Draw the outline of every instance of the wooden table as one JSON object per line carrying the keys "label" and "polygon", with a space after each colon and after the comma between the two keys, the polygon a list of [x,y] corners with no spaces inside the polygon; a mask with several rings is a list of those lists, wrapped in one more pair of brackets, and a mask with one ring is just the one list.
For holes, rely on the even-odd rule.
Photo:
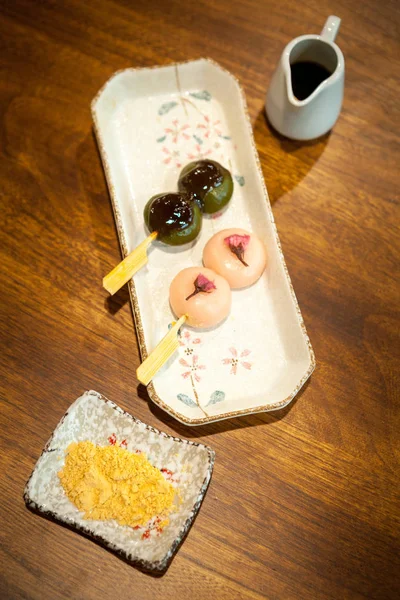
{"label": "wooden table", "polygon": [[[346,59],[346,93],[342,114],[333,132],[317,142],[300,144],[277,137],[267,126],[263,111],[264,95],[274,67],[286,42],[299,34],[320,31],[333,3],[259,0],[179,1],[54,1],[2,0],[0,21],[1,187],[1,397],[1,598],[8,599],[236,599],[386,599],[399,597],[399,321],[399,47],[398,43],[399,5],[388,0],[353,3],[337,0],[334,10],[343,20],[338,40]],[[126,290],[110,300],[101,285],[102,277],[120,257],[109,197],[93,133],[89,107],[91,99],[114,71],[130,66],[159,65],[207,55],[238,76],[246,92],[257,145],[288,267],[317,358],[317,370],[293,403],[285,410],[193,428],[181,425],[138,394],[135,373],[139,359],[131,311]],[[212,482],[194,527],[165,575],[159,579],[142,573],[90,541],[26,510],[22,498],[23,487],[43,446],[66,408],[86,389],[96,389],[144,421],[173,434],[205,442],[215,449],[217,458]]]}

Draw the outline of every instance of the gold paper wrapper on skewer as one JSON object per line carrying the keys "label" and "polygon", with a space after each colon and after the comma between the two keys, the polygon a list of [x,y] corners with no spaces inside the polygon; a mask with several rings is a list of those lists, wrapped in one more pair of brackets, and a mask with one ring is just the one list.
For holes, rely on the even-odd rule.
{"label": "gold paper wrapper on skewer", "polygon": [[147,386],[159,370],[175,352],[179,346],[178,334],[180,327],[187,321],[187,315],[183,315],[173,326],[150,354],[137,369],[137,379],[143,384]]}
{"label": "gold paper wrapper on skewer", "polygon": [[112,295],[116,293],[121,287],[131,279],[133,275],[141,269],[148,262],[147,252],[147,248],[157,236],[157,232],[153,232],[142,242],[122,261],[108,274],[103,278],[103,287]]}

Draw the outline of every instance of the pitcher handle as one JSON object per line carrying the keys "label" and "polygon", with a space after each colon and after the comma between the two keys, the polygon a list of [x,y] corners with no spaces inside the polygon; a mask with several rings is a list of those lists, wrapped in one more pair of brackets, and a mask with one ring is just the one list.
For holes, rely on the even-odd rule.
{"label": "pitcher handle", "polygon": [[341,20],[338,16],[330,15],[326,21],[321,34],[321,38],[326,41],[330,42],[334,42],[340,27]]}

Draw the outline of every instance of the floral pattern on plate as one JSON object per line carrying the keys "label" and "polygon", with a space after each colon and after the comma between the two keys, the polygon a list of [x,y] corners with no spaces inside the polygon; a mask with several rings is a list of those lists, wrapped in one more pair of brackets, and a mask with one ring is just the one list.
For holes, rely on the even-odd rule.
{"label": "floral pattern on plate", "polygon": [[[95,391],[85,393],[73,403],[59,423],[45,447],[26,485],[24,496],[26,504],[32,509],[83,532],[130,562],[146,570],[165,571],[180,543],[189,529],[200,507],[211,477],[215,456],[214,451],[203,445],[171,436],[141,422]],[[65,452],[70,443],[89,440],[98,445],[118,445],[132,452],[145,452],[152,465],[159,469],[177,490],[175,511],[169,515],[170,523],[162,530],[159,519],[156,515],[143,529],[119,525],[116,521],[92,521],[84,519],[81,512],[69,501],[57,476],[64,464]]]}
{"label": "floral pattern on plate", "polygon": [[[180,169],[188,159],[192,161],[211,158],[220,162],[225,166],[231,168],[231,166],[225,164],[226,158],[227,143],[233,144],[232,138],[223,131],[221,120],[213,117],[211,113],[207,113],[201,105],[204,101],[209,102],[213,98],[209,91],[205,90],[197,92],[190,93],[190,99],[184,95],[180,95],[180,102],[173,101],[160,105],[156,114],[165,118],[162,131],[156,139],[157,144],[162,145],[161,150],[164,156],[162,162],[167,165],[173,164]],[[195,122],[175,116],[182,108],[186,115],[190,106],[198,112],[198,118]],[[242,188],[245,184],[245,179],[243,175],[233,174],[234,179]]]}
{"label": "floral pattern on plate", "polygon": [[240,366],[250,371],[252,367],[252,363],[248,361],[243,359],[248,356],[251,352],[248,348],[239,353],[237,349],[233,347],[228,349],[232,356],[227,358],[222,359],[223,364],[231,366],[230,374],[236,375],[238,371],[238,367]]}
{"label": "floral pattern on plate", "polygon": [[[214,390],[204,407],[200,402],[199,395],[196,384],[201,382],[203,372],[208,367],[202,362],[206,362],[206,357],[200,358],[199,354],[202,341],[201,336],[191,333],[188,329],[184,329],[180,336],[180,356],[179,363],[183,368],[181,375],[184,380],[190,381],[192,394],[180,393],[176,397],[187,406],[192,407],[199,407],[206,416],[209,416],[205,408],[226,400],[226,396],[225,392],[221,390]],[[221,359],[223,364],[231,366],[230,374],[236,375],[238,370],[238,366],[242,366],[245,370],[250,371],[253,363],[243,359],[252,353],[248,348],[239,353],[236,348],[232,347],[228,349],[232,356],[228,358]]]}

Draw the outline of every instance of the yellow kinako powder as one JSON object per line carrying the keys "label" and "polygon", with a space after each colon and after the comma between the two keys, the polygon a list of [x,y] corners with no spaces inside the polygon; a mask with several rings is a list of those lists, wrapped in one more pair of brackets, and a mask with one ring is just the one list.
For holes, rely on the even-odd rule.
{"label": "yellow kinako powder", "polygon": [[[106,520],[115,519],[120,525],[144,526],[155,516],[164,517],[172,511],[175,490],[158,469],[152,466],[144,454],[134,454],[115,445],[103,447],[95,446],[90,440],[77,443],[73,443],[68,447],[64,468],[57,474],[68,498],[79,510],[84,512],[84,518],[94,520]],[[166,525],[170,522],[166,518],[162,525]]]}

